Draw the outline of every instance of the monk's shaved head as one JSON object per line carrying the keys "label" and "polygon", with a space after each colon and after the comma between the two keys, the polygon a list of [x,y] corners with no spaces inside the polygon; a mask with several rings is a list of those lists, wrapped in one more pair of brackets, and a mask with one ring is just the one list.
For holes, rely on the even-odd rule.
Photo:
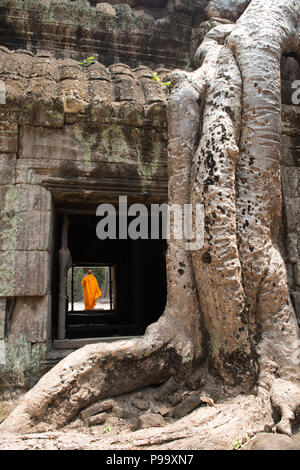
{"label": "monk's shaved head", "polygon": [[88,271],[89,276],[91,273],[92,275],[92,270],[90,268]]}

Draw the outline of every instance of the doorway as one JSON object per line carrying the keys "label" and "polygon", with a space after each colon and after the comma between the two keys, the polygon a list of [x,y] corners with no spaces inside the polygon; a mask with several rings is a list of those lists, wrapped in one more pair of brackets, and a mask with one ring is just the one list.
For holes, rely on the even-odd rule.
{"label": "doorway", "polygon": [[[73,210],[68,216],[69,225],[68,230],[68,245],[72,258],[72,265],[69,269],[67,277],[66,340],[72,339],[114,338],[143,335],[147,326],[159,319],[165,308],[167,294],[165,253],[167,248],[166,240],[161,237],[155,240],[147,239],[113,239],[99,240],[95,231],[99,218],[93,213],[77,213]],[[105,297],[98,299],[95,309],[91,311],[85,310],[81,281],[88,269],[93,269],[101,289],[105,287]],[[58,313],[57,309],[58,301],[54,303],[53,320],[53,336],[57,338]],[[58,211],[57,216],[57,229],[56,240],[60,240],[60,233],[64,211]],[[58,288],[58,269],[56,265],[56,286],[55,290],[57,296]],[[58,242],[56,248],[56,254],[60,248]]]}

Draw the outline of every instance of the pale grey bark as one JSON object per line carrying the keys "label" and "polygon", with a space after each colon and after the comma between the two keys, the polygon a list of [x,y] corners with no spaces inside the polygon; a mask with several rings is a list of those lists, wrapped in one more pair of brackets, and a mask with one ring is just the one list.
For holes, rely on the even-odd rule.
{"label": "pale grey bark", "polygon": [[[228,44],[234,51],[243,79],[243,117],[239,159],[237,171],[237,228],[239,239],[239,250],[243,273],[243,281],[250,324],[262,329],[262,340],[271,346],[275,328],[277,328],[276,352],[267,347],[263,350],[260,344],[261,362],[268,359],[277,363],[283,373],[291,374],[289,357],[298,345],[298,330],[291,302],[289,298],[285,266],[276,243],[281,215],[280,139],[281,125],[280,60],[283,51],[290,46],[294,38],[299,17],[300,6],[293,1],[261,2],[254,0],[237,24],[237,28],[229,39]],[[249,36],[249,30],[255,34],[255,43]],[[295,368],[293,375],[299,378],[299,369]]]}
{"label": "pale grey bark", "polygon": [[248,374],[255,366],[249,364],[251,357],[248,326],[244,320],[245,303],[237,243],[236,225],[235,188],[236,183],[235,176],[239,152],[238,145],[241,117],[241,76],[231,52],[223,48],[217,63],[218,72],[214,82],[210,84],[203,116],[202,138],[194,158],[191,180],[191,200],[193,204],[202,203],[205,207],[205,241],[203,249],[192,253],[192,259],[205,325],[210,335],[210,357],[214,368],[218,370],[222,369],[222,376],[230,383],[234,383],[243,377],[243,382],[249,382]]}
{"label": "pale grey bark", "polygon": [[[251,376],[255,377],[255,360],[258,353],[259,382],[272,389],[273,400],[282,410],[282,420],[278,426],[281,431],[290,432],[289,423],[296,407],[298,386],[287,386],[288,379],[298,383],[300,379],[298,354],[299,348],[299,332],[289,295],[285,266],[276,244],[281,214],[280,144],[281,120],[280,61],[282,52],[294,50],[298,47],[296,40],[300,9],[300,5],[293,0],[287,1],[280,0],[270,1],[253,0],[226,40],[226,49],[233,53],[242,81],[242,123],[236,169],[231,171],[232,178],[236,177],[235,186],[236,191],[235,200],[229,210],[225,204],[225,210],[236,218],[236,232],[232,224],[238,242],[227,243],[228,264],[222,260],[222,245],[218,247],[218,238],[226,224],[218,224],[221,193],[228,174],[216,159],[222,147],[214,135],[214,145],[219,152],[214,151],[215,167],[214,176],[221,166],[221,179],[210,183],[211,191],[205,190],[205,178],[209,169],[204,160],[212,153],[211,142],[212,127],[203,132],[204,142],[200,143],[200,167],[197,172],[199,193],[205,193],[204,202],[212,192],[211,202],[206,203],[209,228],[206,251],[193,255],[193,264],[200,289],[206,281],[200,301],[206,324],[211,340],[211,356],[213,364],[225,380]],[[227,265],[232,269],[232,286],[224,293]],[[225,124],[222,160],[226,162],[226,144],[231,126]],[[236,75],[222,72],[221,77],[234,84]],[[209,252],[209,268],[200,259]],[[232,186],[229,197],[225,198],[228,204],[234,193]],[[227,108],[234,116],[234,105]],[[274,378],[274,374],[280,377],[279,386]],[[226,103],[223,95],[222,100],[224,112]],[[223,266],[223,272],[219,273],[218,266]],[[216,121],[221,124],[224,115]],[[211,99],[212,107],[218,104]],[[228,239],[230,232],[229,226],[226,233]],[[225,84],[218,94],[227,88]],[[211,292],[209,300],[207,292]]]}

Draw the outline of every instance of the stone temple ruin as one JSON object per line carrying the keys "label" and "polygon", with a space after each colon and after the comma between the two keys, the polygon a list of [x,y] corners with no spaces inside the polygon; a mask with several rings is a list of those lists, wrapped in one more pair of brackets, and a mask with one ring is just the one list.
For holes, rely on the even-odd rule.
{"label": "stone temple ruin", "polygon": [[[226,20],[208,19],[205,12],[206,1],[168,1],[163,0],[116,2],[44,0],[32,2],[17,0],[0,0],[1,21],[0,30],[0,80],[5,89],[5,100],[0,106],[1,223],[0,240],[0,375],[3,382],[15,387],[31,387],[41,375],[73,350],[90,342],[142,335],[148,325],[157,320],[164,310],[166,299],[165,240],[119,240],[101,241],[96,236],[96,207],[105,202],[117,205],[120,195],[127,195],[129,203],[166,203],[168,196],[167,146],[168,136],[166,109],[168,90],[152,79],[154,71],[163,80],[168,80],[173,69],[191,69],[194,52],[209,29]],[[300,79],[300,65],[292,55],[282,58],[282,162],[283,217],[280,236],[280,246],[287,266],[291,296],[300,322],[300,107],[291,103],[292,82]],[[102,266],[109,266],[114,300],[109,311],[98,311],[92,315],[74,313],[67,300],[66,274],[68,269],[83,266]],[[91,55],[95,62],[85,68],[79,63]],[[148,296],[149,290],[157,295]]]}

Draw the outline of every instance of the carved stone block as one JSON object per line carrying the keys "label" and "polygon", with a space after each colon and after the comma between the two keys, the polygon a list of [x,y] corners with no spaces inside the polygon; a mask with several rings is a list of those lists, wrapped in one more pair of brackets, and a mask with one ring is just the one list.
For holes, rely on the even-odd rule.
{"label": "carved stone block", "polygon": [[48,293],[50,280],[51,255],[47,252],[43,251],[6,251],[4,252],[0,252],[0,296],[42,296]]}
{"label": "carved stone block", "polygon": [[42,297],[18,297],[16,303],[10,322],[10,335],[15,337],[24,336],[29,343],[41,343],[45,342],[49,339],[50,331],[51,301],[51,295],[47,295]]}

